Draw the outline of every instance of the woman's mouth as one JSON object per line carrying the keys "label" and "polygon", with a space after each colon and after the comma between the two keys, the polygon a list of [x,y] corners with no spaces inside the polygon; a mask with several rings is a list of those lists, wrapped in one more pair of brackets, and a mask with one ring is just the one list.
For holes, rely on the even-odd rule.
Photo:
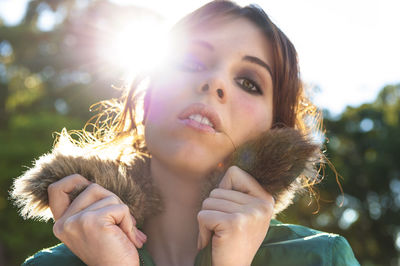
{"label": "woman's mouth", "polygon": [[214,128],[214,126],[207,117],[205,117],[199,114],[193,114],[189,116],[189,119],[194,120],[194,121],[199,123],[203,125],[207,125],[213,128]]}
{"label": "woman's mouth", "polygon": [[191,105],[184,109],[184,110],[179,116],[180,121],[186,125],[198,130],[211,133],[215,133],[220,131],[220,124],[221,126],[220,120],[218,114],[214,111],[212,107],[200,103],[196,103]]}
{"label": "woman's mouth", "polygon": [[193,115],[189,116],[189,118],[181,120],[185,125],[189,126],[198,130],[204,131],[207,132],[214,133],[216,132],[213,126],[209,120],[207,120],[209,119],[198,114]]}

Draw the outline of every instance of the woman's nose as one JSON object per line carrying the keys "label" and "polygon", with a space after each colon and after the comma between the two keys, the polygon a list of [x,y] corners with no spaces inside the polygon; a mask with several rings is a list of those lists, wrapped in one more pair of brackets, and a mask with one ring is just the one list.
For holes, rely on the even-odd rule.
{"label": "woman's nose", "polygon": [[227,97],[225,85],[221,81],[214,79],[210,80],[209,80],[203,84],[202,84],[200,88],[201,92],[205,92],[210,93],[215,97],[222,103],[226,102]]}

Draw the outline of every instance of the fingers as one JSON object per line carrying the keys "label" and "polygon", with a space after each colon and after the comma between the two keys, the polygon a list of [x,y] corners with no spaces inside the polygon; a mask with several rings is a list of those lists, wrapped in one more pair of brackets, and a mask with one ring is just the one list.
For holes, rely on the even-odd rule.
{"label": "fingers", "polygon": [[224,220],[229,219],[229,214],[224,213],[224,212],[213,210],[202,210],[198,213],[197,220],[198,218],[199,228],[198,245],[198,249],[200,249],[204,248],[208,244],[211,239],[212,235],[212,232],[215,232],[218,237],[218,232],[217,228],[223,221]]}
{"label": "fingers", "polygon": [[202,210],[215,210],[224,212],[229,213],[241,212],[245,210],[243,210],[243,205],[238,204],[234,202],[228,200],[212,198],[208,197],[210,198],[205,199],[202,204]]}
{"label": "fingers", "polygon": [[265,221],[270,219],[273,212],[274,204],[274,199],[253,177],[246,172],[235,166],[230,166],[221,181],[218,187],[210,192],[210,197],[203,201],[202,209],[198,214],[199,231],[198,242],[198,248],[201,249],[208,245],[214,231],[213,241],[223,239],[225,235],[235,232],[236,235],[240,235],[245,231],[246,225],[252,226],[256,225],[265,226]]}
{"label": "fingers", "polygon": [[[126,235],[133,244],[137,247],[142,247],[147,238],[144,233],[136,228],[136,220],[130,213],[129,209],[115,194],[99,185],[88,181],[80,175],[74,175],[65,178],[53,184],[49,189],[53,199],[53,208],[57,216],[57,220],[53,230],[55,234],[61,237],[66,227],[69,228],[69,233],[80,231],[75,228],[84,226],[89,227],[95,223],[102,222],[109,226],[117,225]],[[80,185],[87,185],[86,189],[78,195],[72,203],[69,203],[69,198],[68,194]],[[57,199],[56,194],[62,195],[61,199]],[[63,204],[63,209],[60,211],[60,204]]]}
{"label": "fingers", "polygon": [[[83,210],[86,211],[92,211],[97,210],[104,207],[112,205],[123,204],[123,202],[115,195],[109,195],[111,196],[107,196],[100,200],[92,204]],[[71,205],[72,207],[72,204]]]}
{"label": "fingers", "polygon": [[246,204],[250,202],[254,199],[254,197],[238,191],[220,188],[214,188],[210,193],[210,197],[215,198],[228,200],[240,204]]}
{"label": "fingers", "polygon": [[[109,209],[111,212],[113,209],[108,207],[115,206],[120,206],[115,208],[121,208],[126,213],[126,217],[124,217],[121,223],[117,223],[119,220],[114,219],[115,223],[119,225],[122,231],[124,231],[132,242],[138,247],[140,247],[147,240],[147,236],[142,232],[136,228],[136,220],[130,213],[129,209],[118,197],[114,195],[110,195],[94,203],[86,208],[81,212],[95,211],[99,210],[99,214],[104,214],[103,211]],[[117,209],[117,211],[122,211],[119,209]],[[110,216],[113,217],[115,216]]]}
{"label": "fingers", "polygon": [[[113,204],[113,199],[111,202],[109,197],[104,199],[99,201],[85,209],[71,216],[59,219],[53,226],[53,231],[56,237],[63,241],[68,241],[68,237],[72,236],[75,237],[83,237],[79,234],[85,233],[90,237],[91,234],[97,234],[99,229],[106,230],[122,230],[126,236],[137,248],[141,248],[147,239],[146,235],[135,227],[136,221],[130,213],[129,208],[124,204]],[[117,235],[116,232],[112,234]]]}
{"label": "fingers", "polygon": [[127,235],[130,240],[136,247],[141,248],[146,240],[146,236],[139,230],[134,226],[134,223],[128,207],[124,204],[115,204],[113,205],[107,206],[99,209],[95,211],[98,217],[105,217],[106,227],[108,222],[109,226],[118,225],[123,232]]}
{"label": "fingers", "polygon": [[69,195],[76,187],[83,186],[87,186],[91,184],[87,179],[77,174],[73,174],[75,175],[68,176],[60,180],[49,185],[48,190],[49,206],[52,213],[55,221],[59,219],[64,213],[70,205],[70,200]]}
{"label": "fingers", "polygon": [[[213,230],[218,235],[217,230],[243,230],[244,224],[249,219],[269,216],[268,213],[272,213],[273,205],[265,200],[253,197],[240,192],[230,190],[218,189],[214,189],[211,193],[209,198],[207,198],[203,201],[202,208],[198,215],[199,228],[198,245],[198,249],[202,249],[207,245],[211,238]],[[226,199],[214,198],[213,195],[224,197]],[[235,199],[241,203],[234,202]]]}
{"label": "fingers", "polygon": [[[109,196],[108,202],[115,204],[121,204],[122,202],[115,194],[101,186],[95,183],[92,183],[73,200],[68,209],[64,212],[63,216],[68,217],[73,215],[85,209],[91,205]],[[104,202],[101,204],[105,204]]]}
{"label": "fingers", "polygon": [[[85,209],[84,211],[93,211],[107,206],[119,204],[123,204],[123,203],[115,194],[108,196],[94,203]],[[133,226],[136,226],[136,219],[131,215]]]}
{"label": "fingers", "polygon": [[264,190],[257,180],[250,175],[246,172],[236,166],[230,166],[221,181],[218,187],[223,189],[239,191],[247,194],[252,196],[264,199],[271,200],[272,196]]}

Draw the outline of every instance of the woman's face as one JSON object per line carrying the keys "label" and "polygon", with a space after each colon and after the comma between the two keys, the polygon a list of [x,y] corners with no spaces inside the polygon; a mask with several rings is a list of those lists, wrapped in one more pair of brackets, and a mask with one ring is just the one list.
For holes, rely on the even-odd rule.
{"label": "woman's face", "polygon": [[245,18],[236,18],[193,32],[185,40],[184,44],[172,52],[173,60],[152,79],[150,101],[145,122],[145,139],[153,160],[158,160],[176,171],[187,171],[199,174],[204,174],[213,169],[239,146],[246,141],[256,137],[271,127],[273,110],[273,85],[270,71],[273,67],[270,43],[259,29]]}

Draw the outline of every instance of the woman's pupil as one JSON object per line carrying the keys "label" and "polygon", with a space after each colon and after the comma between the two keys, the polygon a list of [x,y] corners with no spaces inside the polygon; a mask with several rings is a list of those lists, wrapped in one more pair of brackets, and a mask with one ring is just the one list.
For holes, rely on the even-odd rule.
{"label": "woman's pupil", "polygon": [[252,88],[252,84],[247,80],[244,80],[244,86],[250,89]]}

